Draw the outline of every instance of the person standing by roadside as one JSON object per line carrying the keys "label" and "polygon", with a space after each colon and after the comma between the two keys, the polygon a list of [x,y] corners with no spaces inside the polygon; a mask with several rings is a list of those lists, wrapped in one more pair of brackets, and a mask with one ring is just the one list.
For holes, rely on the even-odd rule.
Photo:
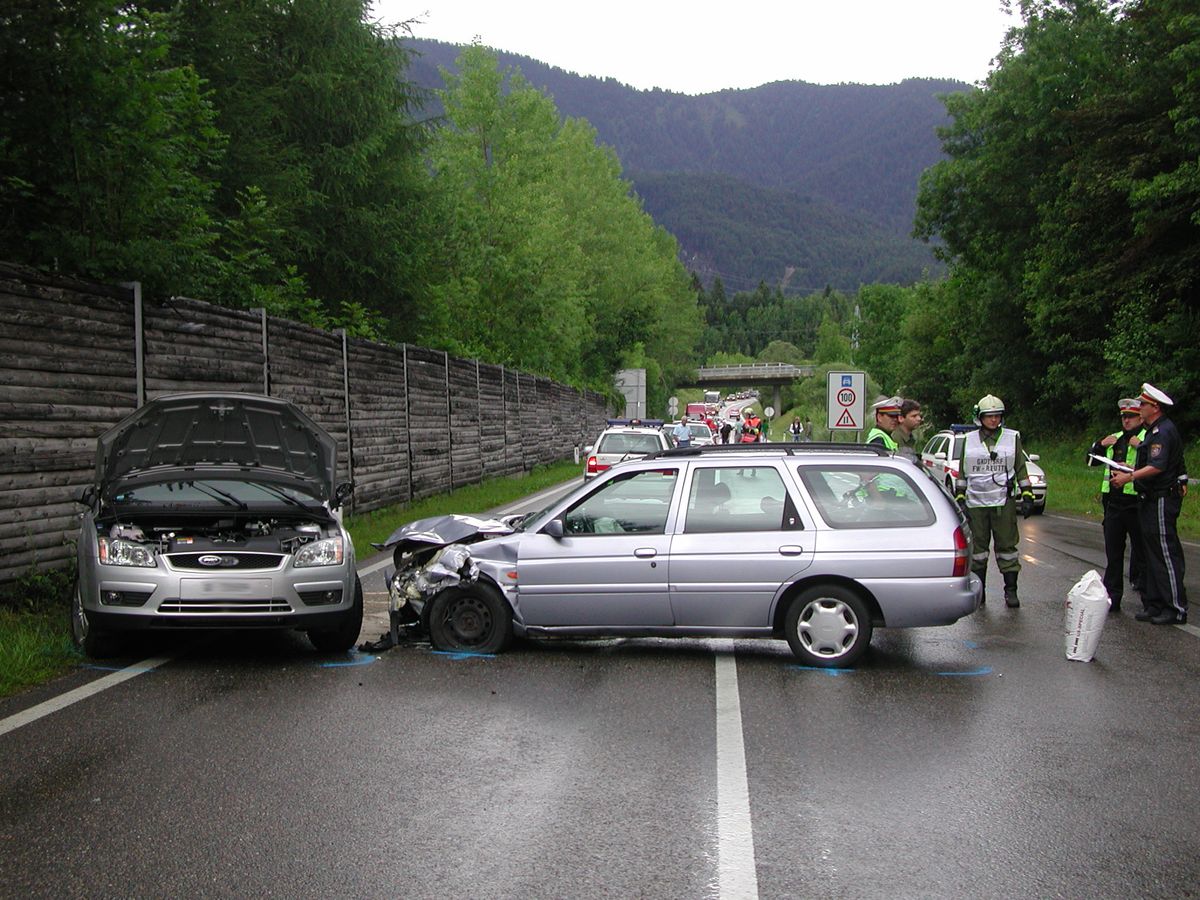
{"label": "person standing by roadside", "polygon": [[791,442],[798,442],[802,440],[804,432],[803,426],[799,418],[794,418],[790,424],[789,429],[789,433]]}
{"label": "person standing by roadside", "polygon": [[993,544],[997,566],[1004,580],[1004,601],[1012,609],[1020,606],[1017,590],[1018,575],[1021,567],[1018,550],[1017,501],[1014,483],[1020,496],[1020,513],[1027,518],[1033,511],[1033,496],[1019,432],[1001,427],[1005,410],[1002,400],[992,395],[986,395],[976,404],[974,419],[979,428],[965,435],[955,482],[956,500],[965,510],[973,540],[971,570],[979,576],[985,587],[989,553],[989,540]]}
{"label": "person standing by roadside", "polygon": [[1184,559],[1177,531],[1177,521],[1187,489],[1183,444],[1178,431],[1166,414],[1175,402],[1161,390],[1148,383],[1143,383],[1141,412],[1147,435],[1137,449],[1136,467],[1132,473],[1118,472],[1111,479],[1112,487],[1122,488],[1132,482],[1139,495],[1139,515],[1145,551],[1145,590],[1143,594],[1144,610],[1135,615],[1136,619],[1157,624],[1186,624],[1188,606],[1184,582]]}
{"label": "person standing by roadside", "polygon": [[806,418],[804,424],[804,440],[809,441],[813,440],[813,427],[810,419]]}
{"label": "person standing by roadside", "polygon": [[900,406],[900,418],[895,428],[892,432],[892,438],[897,445],[896,455],[917,463],[918,455],[916,444],[915,431],[921,426],[923,421],[920,403],[912,399],[904,398]]}
{"label": "person standing by roadside", "polygon": [[691,432],[688,423],[688,418],[685,414],[676,426],[672,429],[672,435],[678,448],[689,448],[691,443]]}
{"label": "person standing by roadside", "polygon": [[739,433],[739,443],[754,443],[760,441],[761,421],[754,414],[752,409],[746,408],[743,412],[744,416]]}
{"label": "person standing by roadside", "polygon": [[894,396],[877,400],[872,407],[875,417],[875,424],[868,434],[866,444],[880,444],[894,454],[899,447],[893,437],[893,433],[900,419],[901,413],[901,398]]}
{"label": "person standing by roadside", "polygon": [[[1130,548],[1128,578],[1135,591],[1142,593],[1144,588],[1144,549],[1139,517],[1139,502],[1133,482],[1126,483],[1121,487],[1113,487],[1111,478],[1118,472],[1105,465],[1100,489],[1103,512],[1102,525],[1106,556],[1106,567],[1103,581],[1111,602],[1110,612],[1117,612],[1121,609],[1124,587],[1124,562],[1127,537]],[[1099,464],[1092,457],[1104,457],[1134,469],[1139,445],[1145,438],[1146,433],[1141,416],[1141,400],[1136,398],[1124,398],[1117,401],[1122,430],[1108,435],[1092,444],[1088,461],[1089,466]]]}
{"label": "person standing by roadside", "polygon": [[731,434],[734,428],[733,424],[727,419],[722,424],[720,430],[721,439],[723,444],[729,444]]}

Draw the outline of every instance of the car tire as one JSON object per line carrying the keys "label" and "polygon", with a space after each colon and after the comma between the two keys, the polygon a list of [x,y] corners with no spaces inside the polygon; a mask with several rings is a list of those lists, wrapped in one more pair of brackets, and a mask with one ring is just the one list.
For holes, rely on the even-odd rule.
{"label": "car tire", "polygon": [[73,583],[70,616],[70,628],[73,645],[88,658],[99,659],[111,657],[118,654],[121,642],[116,636],[99,628],[88,617],[87,612],[82,603],[82,595],[78,577]]}
{"label": "car tire", "polygon": [[496,653],[505,649],[511,641],[513,632],[511,608],[497,589],[487,584],[477,583],[449,588],[435,596],[429,607],[428,629],[431,643],[438,650],[462,652]]}
{"label": "car tire", "polygon": [[309,640],[318,651],[328,653],[349,651],[354,646],[361,632],[364,608],[362,587],[361,582],[356,574],[354,601],[351,608],[337,627],[326,630],[314,630],[308,632]]}
{"label": "car tire", "polygon": [[806,665],[824,668],[843,668],[853,665],[868,650],[873,628],[867,606],[853,590],[839,585],[826,584],[809,587],[794,598],[785,615],[785,635],[794,655]]}

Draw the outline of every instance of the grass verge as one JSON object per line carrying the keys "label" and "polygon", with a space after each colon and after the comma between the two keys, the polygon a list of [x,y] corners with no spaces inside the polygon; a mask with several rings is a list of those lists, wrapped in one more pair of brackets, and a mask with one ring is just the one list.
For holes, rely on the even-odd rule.
{"label": "grass verge", "polygon": [[383,541],[400,525],[423,518],[452,513],[477,514],[519,499],[528,495],[572,479],[582,479],[582,467],[569,460],[537,467],[526,474],[493,478],[476,485],[467,486],[450,493],[440,494],[409,503],[348,517],[345,523],[360,558],[364,558],[373,551],[369,544]]}
{"label": "grass verge", "polygon": [[57,606],[34,611],[17,611],[0,607],[0,697],[7,696],[27,687],[43,683],[63,673],[79,663],[80,658],[69,637],[67,608]]}

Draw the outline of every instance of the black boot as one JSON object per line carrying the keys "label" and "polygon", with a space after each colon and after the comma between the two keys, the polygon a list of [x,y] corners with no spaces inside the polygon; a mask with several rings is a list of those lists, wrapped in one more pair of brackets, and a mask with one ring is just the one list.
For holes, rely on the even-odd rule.
{"label": "black boot", "polygon": [[1011,608],[1016,608],[1020,606],[1020,602],[1017,593],[1017,572],[1002,572],[1004,583],[1004,597],[1006,605]]}

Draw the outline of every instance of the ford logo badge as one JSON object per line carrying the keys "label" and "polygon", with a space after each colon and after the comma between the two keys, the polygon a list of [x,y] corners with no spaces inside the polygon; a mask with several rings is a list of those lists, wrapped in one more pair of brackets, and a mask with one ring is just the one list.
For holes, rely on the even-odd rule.
{"label": "ford logo badge", "polygon": [[215,555],[201,555],[198,559],[199,564],[208,567],[216,567],[221,566],[223,561],[221,556]]}

